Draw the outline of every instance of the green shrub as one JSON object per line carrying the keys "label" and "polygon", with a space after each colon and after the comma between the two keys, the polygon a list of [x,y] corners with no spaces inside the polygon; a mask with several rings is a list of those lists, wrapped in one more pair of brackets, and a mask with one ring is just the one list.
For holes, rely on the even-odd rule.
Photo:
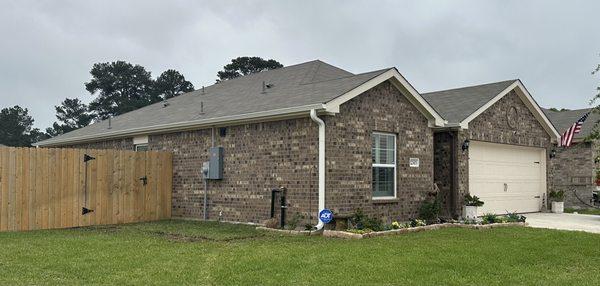
{"label": "green shrub", "polygon": [[563,201],[564,199],[565,194],[563,190],[559,190],[561,191],[552,191],[548,194],[549,198],[559,202]]}
{"label": "green shrub", "polygon": [[469,194],[468,194],[464,196],[464,204],[467,206],[473,206],[480,207],[484,205],[484,202],[480,200],[481,199],[476,196],[472,196]]}
{"label": "green shrub", "polygon": [[496,223],[500,222],[500,221],[497,215],[490,213],[486,213],[488,214],[484,214],[482,218],[482,223],[485,224],[489,224]]}
{"label": "green shrub", "polygon": [[373,232],[373,230],[368,228],[364,228],[366,229],[351,229],[345,230],[348,232],[358,234],[363,234]]}
{"label": "green shrub", "polygon": [[425,221],[418,219],[413,219],[414,220],[411,220],[410,225],[411,227],[415,227],[426,226],[427,225]]}
{"label": "green shrub", "polygon": [[516,213],[508,213],[506,216],[507,222],[524,222],[526,221],[526,217],[522,215],[520,215]]}
{"label": "green shrub", "polygon": [[372,231],[380,231],[384,230],[384,226],[382,221],[380,219],[370,218],[363,213],[361,209],[357,209],[353,215],[350,220],[351,224],[350,228],[362,230],[369,229]]}
{"label": "green shrub", "polygon": [[419,210],[419,219],[425,220],[429,223],[435,223],[439,221],[439,215],[441,208],[441,199],[439,198],[439,194],[438,192],[433,200],[434,201],[424,201],[421,206]]}

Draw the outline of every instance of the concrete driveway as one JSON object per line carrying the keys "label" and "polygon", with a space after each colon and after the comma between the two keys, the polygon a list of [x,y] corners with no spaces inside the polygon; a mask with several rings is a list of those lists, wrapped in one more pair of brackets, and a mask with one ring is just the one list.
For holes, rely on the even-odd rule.
{"label": "concrete driveway", "polygon": [[594,233],[600,233],[600,216],[579,214],[571,214],[565,213],[561,214],[547,213],[530,213],[528,214],[523,214],[528,218],[526,220],[530,227],[539,228],[544,228],[564,230],[582,231]]}

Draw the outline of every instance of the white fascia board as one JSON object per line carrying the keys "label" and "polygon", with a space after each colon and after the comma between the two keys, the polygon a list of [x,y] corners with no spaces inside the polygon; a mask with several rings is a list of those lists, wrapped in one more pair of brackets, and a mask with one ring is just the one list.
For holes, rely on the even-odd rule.
{"label": "white fascia board", "polygon": [[545,131],[551,136],[552,142],[558,142],[560,135],[554,126],[524,86],[520,80],[515,80],[515,82],[513,83],[488,102],[462,121],[460,123],[461,128],[468,129],[468,124],[477,117],[509,93],[510,91],[515,90],[519,97],[532,113],[536,119],[540,122]]}
{"label": "white fascia board", "polygon": [[207,119],[173,123],[141,127],[108,132],[100,134],[95,134],[55,140],[50,139],[42,142],[35,143],[34,146],[44,147],[61,146],[59,145],[81,143],[119,138],[134,137],[142,135],[154,134],[198,129],[210,127],[250,123],[256,121],[266,121],[280,119],[290,118],[309,115],[310,110],[314,109],[318,111],[323,111],[326,107],[322,104],[312,104],[309,105],[258,112],[236,115],[219,117]]}
{"label": "white fascia board", "polygon": [[416,106],[418,110],[428,118],[431,126],[444,126],[446,122],[424,99],[395,68],[392,68],[387,71],[373,78],[361,85],[330,101],[325,104],[326,111],[332,113],[339,113],[340,106],[344,103],[367,91],[385,81],[390,80],[407,98],[412,104]]}

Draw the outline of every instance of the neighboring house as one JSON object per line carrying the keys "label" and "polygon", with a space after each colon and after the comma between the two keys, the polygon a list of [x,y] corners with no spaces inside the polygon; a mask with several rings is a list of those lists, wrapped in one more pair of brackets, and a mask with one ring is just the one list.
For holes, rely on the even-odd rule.
{"label": "neighboring house", "polygon": [[[209,160],[209,148],[216,145],[224,148],[223,179],[208,181],[209,218],[248,222],[262,222],[270,217],[271,188],[287,187],[288,218],[312,216],[315,224],[315,214],[324,207],[331,209],[339,216],[348,216],[360,208],[366,215],[379,217],[388,221],[415,218],[422,203],[434,188],[434,174],[450,204],[446,204],[449,213],[458,214],[463,194],[469,191],[469,175],[478,176],[480,186],[488,180],[489,173],[468,172],[479,168],[469,168],[468,153],[501,156],[511,147],[541,164],[524,168],[522,176],[536,188],[533,196],[546,192],[545,162],[546,150],[556,138],[556,132],[519,81],[505,82],[465,93],[449,91],[427,94],[426,98],[434,108],[393,68],[358,74],[354,74],[320,61],[309,62],[229,80],[170,99],[39,143],[43,147],[107,148],[169,151],[173,153],[173,217],[202,217],[204,189],[201,171],[203,162]],[[529,198],[524,205],[519,194],[515,194],[506,204],[516,211],[538,211],[539,198]],[[459,151],[466,138],[471,140],[470,151]],[[470,164],[486,164],[485,156]],[[509,145],[489,145],[480,141],[513,144]],[[497,206],[491,195],[486,206]],[[510,194],[519,192],[510,181]],[[476,194],[487,191],[471,187]],[[497,192],[497,185],[487,192]],[[506,171],[500,167],[492,173]]]}
{"label": "neighboring house", "polygon": [[[565,193],[565,207],[582,208],[587,208],[592,198],[592,192],[596,190],[596,172],[599,166],[598,142],[595,140],[585,140],[593,131],[596,122],[600,121],[600,115],[596,113],[590,113],[588,119],[584,122],[580,133],[574,136],[573,144],[569,147],[555,147],[555,158],[552,159],[553,163],[553,184],[556,190],[563,190]],[[544,109],[545,112],[560,133],[563,133],[569,128],[590,109],[555,111]],[[577,190],[577,195],[580,199],[574,196],[573,190]]]}
{"label": "neighboring house", "polygon": [[559,136],[556,130],[535,101],[523,85],[519,79],[422,94],[423,96],[447,121],[444,128],[437,128],[434,136],[435,162],[434,173],[435,181],[444,195],[444,210],[454,217],[461,213],[463,196],[468,193],[480,197],[485,204],[479,209],[480,213],[539,212],[546,203],[549,170],[547,160],[554,142],[557,142]]}
{"label": "neighboring house", "polygon": [[[68,146],[72,147],[164,150],[172,152],[174,168],[173,215],[177,217],[203,217],[203,182],[201,173],[202,163],[209,159],[208,149],[213,145],[224,147],[224,166],[223,179],[209,181],[209,218],[234,221],[261,222],[269,218],[271,189],[282,186],[288,189],[288,217],[314,215],[323,207],[329,208],[339,215],[349,215],[360,209],[369,215],[390,219],[406,219],[415,217],[423,200],[433,189],[433,126],[443,126],[444,120],[394,68],[359,74],[353,74],[320,61],[313,61],[229,80],[146,107],[65,134],[36,144],[43,147]],[[326,154],[321,162],[318,156]]]}

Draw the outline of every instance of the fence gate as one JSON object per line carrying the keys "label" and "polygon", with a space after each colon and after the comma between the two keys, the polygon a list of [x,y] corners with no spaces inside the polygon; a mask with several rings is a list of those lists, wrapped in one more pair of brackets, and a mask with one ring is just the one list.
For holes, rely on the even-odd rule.
{"label": "fence gate", "polygon": [[12,148],[0,147],[0,231],[23,231],[27,230],[61,228],[106,224],[117,224],[171,218],[172,169],[172,154],[165,152],[140,152],[115,150],[52,149],[38,148]]}

